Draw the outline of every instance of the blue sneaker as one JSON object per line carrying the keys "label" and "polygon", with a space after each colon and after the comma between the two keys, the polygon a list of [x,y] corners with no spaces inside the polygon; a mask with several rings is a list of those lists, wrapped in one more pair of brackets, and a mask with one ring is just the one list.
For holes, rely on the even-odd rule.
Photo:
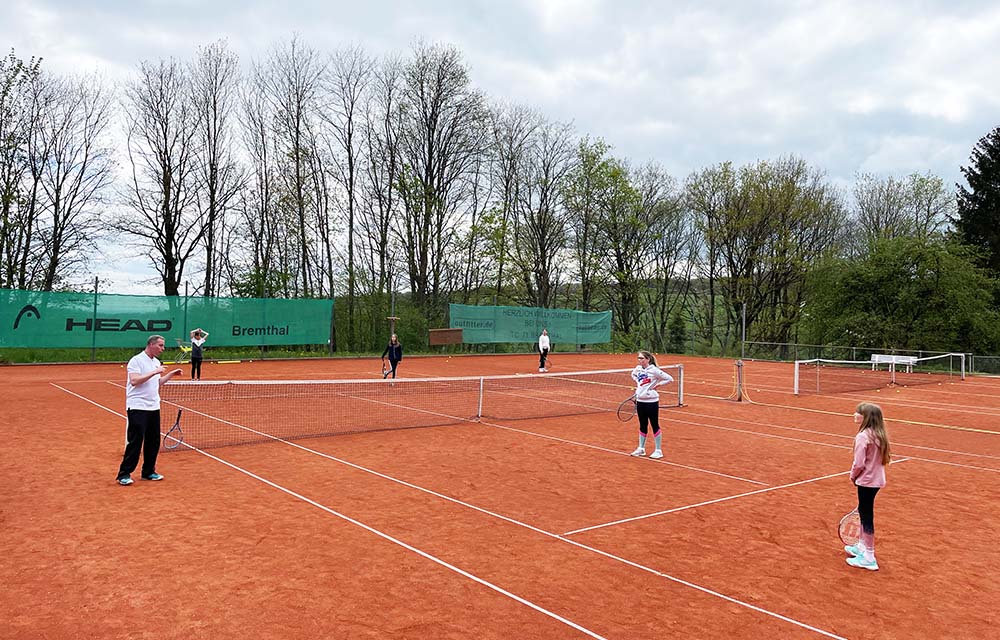
{"label": "blue sneaker", "polygon": [[844,551],[853,557],[864,556],[864,548],[860,542],[853,545],[849,545],[844,547]]}
{"label": "blue sneaker", "polygon": [[117,483],[122,486],[128,486],[133,484],[134,482],[130,476],[125,476],[117,479]]}
{"label": "blue sneaker", "polygon": [[142,476],[142,479],[152,481],[159,481],[164,479],[164,476],[155,472],[147,476]]}
{"label": "blue sneaker", "polygon": [[870,561],[865,559],[864,556],[857,556],[846,559],[847,564],[853,567],[861,568],[872,571],[877,571],[879,568],[874,558]]}

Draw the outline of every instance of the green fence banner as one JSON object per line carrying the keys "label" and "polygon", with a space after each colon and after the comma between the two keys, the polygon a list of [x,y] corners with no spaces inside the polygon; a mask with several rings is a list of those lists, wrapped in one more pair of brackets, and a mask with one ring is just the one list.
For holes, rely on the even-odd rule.
{"label": "green fence banner", "polygon": [[584,312],[572,310],[525,307],[491,306],[478,306],[449,304],[450,328],[462,328],[464,343],[481,343],[536,342],[543,328],[547,329],[550,339],[554,346],[558,343],[575,345],[607,343],[611,341],[612,311],[596,312]]}
{"label": "green fence banner", "polygon": [[209,333],[208,346],[316,345],[329,343],[333,300],[307,300],[124,295],[92,293],[44,292],[0,289],[0,347],[68,348],[143,347],[148,335],[162,334],[170,347],[179,339],[187,342],[191,329],[200,327]]}

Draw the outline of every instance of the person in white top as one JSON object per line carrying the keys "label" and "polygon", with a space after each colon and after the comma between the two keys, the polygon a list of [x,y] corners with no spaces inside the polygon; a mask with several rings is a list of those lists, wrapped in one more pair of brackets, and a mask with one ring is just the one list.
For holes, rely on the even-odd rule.
{"label": "person in white top", "polygon": [[149,336],[145,349],[130,360],[127,367],[126,394],[127,426],[127,442],[117,476],[117,482],[124,487],[133,484],[131,474],[137,466],[141,452],[143,458],[142,479],[154,481],[162,480],[163,476],[157,473],[155,467],[160,444],[160,402],[159,387],[183,371],[178,368],[168,372],[158,359],[165,347],[165,339],[159,335]]}
{"label": "person in white top", "polygon": [[546,361],[550,348],[550,340],[547,333],[547,329],[543,328],[541,334],[538,339],[538,351],[540,356],[539,367],[539,372],[543,372],[547,371],[546,366]]}
{"label": "person in white top", "polygon": [[191,357],[191,379],[201,380],[201,369],[204,353],[203,346],[209,334],[200,328],[190,331],[190,341],[192,346]]}
{"label": "person in white top", "polygon": [[656,387],[674,382],[674,378],[657,367],[655,358],[649,351],[639,351],[637,355],[638,365],[631,371],[631,376],[636,385],[635,399],[636,405],[636,411],[639,421],[639,441],[638,446],[630,455],[635,456],[644,456],[647,436],[651,425],[654,438],[655,448],[649,458],[658,459],[663,457],[661,442],[661,435],[658,419],[658,408],[659,394],[655,391]]}

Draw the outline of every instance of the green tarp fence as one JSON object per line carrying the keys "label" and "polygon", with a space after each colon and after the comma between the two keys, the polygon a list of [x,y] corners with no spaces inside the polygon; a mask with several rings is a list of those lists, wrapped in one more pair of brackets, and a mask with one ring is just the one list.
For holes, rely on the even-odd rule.
{"label": "green tarp fence", "polygon": [[177,339],[188,340],[190,330],[199,327],[208,332],[210,346],[308,345],[328,344],[334,300],[306,300],[123,295],[95,293],[44,292],[0,289],[0,347],[69,348],[142,347],[150,334],[164,335],[169,348]]}
{"label": "green tarp fence", "polygon": [[478,306],[449,304],[450,328],[462,328],[464,343],[485,343],[536,342],[543,327],[547,330],[555,349],[559,343],[577,345],[606,343],[611,341],[612,311],[596,312],[584,312],[572,310],[525,307],[491,306]]}

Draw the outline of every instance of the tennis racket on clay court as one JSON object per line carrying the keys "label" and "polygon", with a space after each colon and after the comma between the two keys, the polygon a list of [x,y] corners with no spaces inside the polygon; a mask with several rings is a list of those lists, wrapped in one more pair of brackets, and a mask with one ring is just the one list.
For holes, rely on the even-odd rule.
{"label": "tennis racket on clay court", "polygon": [[387,368],[386,364],[386,360],[382,357],[381,364],[381,374],[383,379],[385,379],[386,378],[389,371]]}
{"label": "tennis racket on clay court", "polygon": [[618,405],[617,416],[620,421],[626,422],[636,415],[636,407],[635,396],[633,395]]}
{"label": "tennis racket on clay court", "polygon": [[173,425],[164,436],[163,441],[163,448],[171,450],[176,449],[183,441],[183,435],[180,424],[182,412],[182,410],[178,410],[177,417]]}
{"label": "tennis racket on clay court", "polygon": [[838,531],[841,541],[848,546],[857,544],[861,536],[861,523],[858,511],[855,509],[843,517],[840,522]]}

